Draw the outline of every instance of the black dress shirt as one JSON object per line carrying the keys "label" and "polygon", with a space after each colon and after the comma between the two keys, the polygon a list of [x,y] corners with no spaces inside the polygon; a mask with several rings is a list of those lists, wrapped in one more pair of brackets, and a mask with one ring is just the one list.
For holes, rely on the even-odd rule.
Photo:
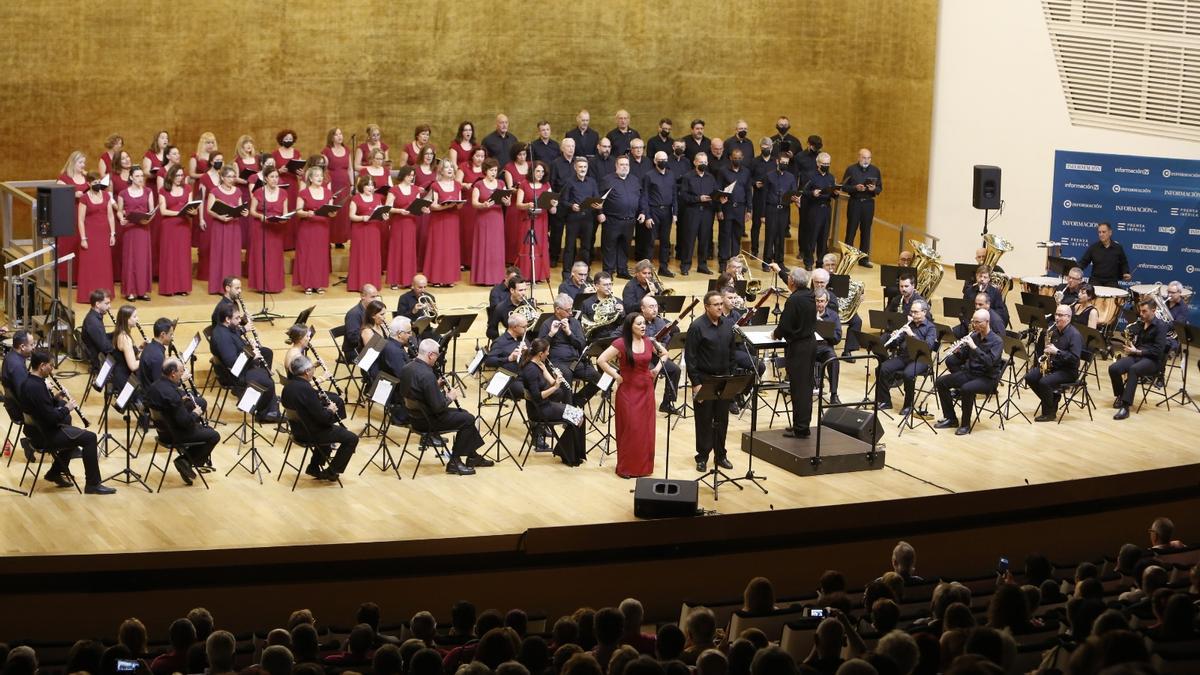
{"label": "black dress shirt", "polygon": [[636,278],[626,282],[622,292],[622,302],[623,308],[626,314],[640,312],[641,302],[644,297],[651,294],[650,289],[641,285]]}
{"label": "black dress shirt", "polygon": [[184,400],[179,386],[164,377],[161,377],[146,389],[143,399],[150,408],[160,411],[167,417],[169,422],[174,429],[180,431],[190,431],[200,424],[201,419],[193,410],[193,406]]}
{"label": "black dress shirt", "polygon": [[674,141],[669,135],[664,139],[659,132],[646,140],[646,158],[653,160],[658,151],[664,152],[669,159],[673,153],[672,149]]}
{"label": "black dress shirt", "polygon": [[104,323],[103,315],[91,308],[83,319],[81,334],[82,340],[94,357],[92,365],[98,367],[103,361],[105,356],[113,352],[114,348],[110,335],[104,328]]}
{"label": "black dress shirt", "polygon": [[219,314],[221,307],[228,306],[233,310],[238,309],[238,303],[223,295],[218,301],[215,306],[211,316],[212,325],[217,325],[221,322],[219,318]]}
{"label": "black dress shirt", "polygon": [[605,157],[598,155],[588,158],[589,164],[588,175],[598,181],[602,181],[607,177],[615,173],[615,169],[616,155],[610,152],[609,156]]}
{"label": "black dress shirt", "polygon": [[[418,292],[411,290],[399,296],[395,314],[406,317],[413,321],[417,319],[416,309],[418,302]],[[358,309],[356,317],[357,320],[354,332],[357,335],[361,329],[365,316],[365,308],[359,303],[354,306]],[[346,317],[347,321],[347,335],[351,332],[350,321],[351,317],[349,312]],[[356,311],[352,307],[351,312]]]}
{"label": "black dress shirt", "polygon": [[27,360],[15,350],[11,350],[4,356],[3,365],[0,369],[0,382],[3,386],[6,394],[16,400],[23,384],[29,375]]}
{"label": "black dress shirt", "polygon": [[[227,326],[222,324],[215,326],[210,340],[212,352],[224,367],[231,370],[241,354],[248,353],[248,345],[240,334]],[[247,371],[252,365],[247,363],[238,379],[243,381]]]}
{"label": "black dress shirt", "polygon": [[576,155],[581,155],[587,157],[593,156],[597,154],[597,146],[600,138],[598,133],[592,128],[582,130],[577,127],[567,132],[565,137],[573,139],[576,145],[575,150]]}
{"label": "black dress shirt", "polygon": [[394,377],[399,377],[403,368],[409,361],[408,354],[405,346],[394,338],[386,340],[383,350],[373,366],[386,373]]}
{"label": "black dress shirt", "polygon": [[561,153],[558,142],[553,139],[544,141],[539,137],[530,144],[531,153],[533,161],[540,161],[549,165],[556,157],[560,157]]}
{"label": "black dress shirt", "polygon": [[288,377],[280,395],[280,400],[283,406],[300,414],[307,431],[314,436],[328,430],[337,425],[340,419],[338,413],[322,405],[318,392],[312,383],[298,376],[293,375]]}
{"label": "black dress shirt", "polygon": [[1091,283],[1102,285],[1111,285],[1130,272],[1129,263],[1123,247],[1114,240],[1110,240],[1110,244],[1107,248],[1098,241],[1089,246],[1079,263],[1080,269],[1086,269],[1090,263],[1092,267]]}
{"label": "black dress shirt", "polygon": [[794,192],[797,188],[797,176],[787,171],[778,171],[774,164],[770,171],[764,176],[765,204],[766,208],[773,208],[779,206],[790,207],[790,204],[785,204],[784,199],[788,192]]}
{"label": "black dress shirt", "polygon": [[967,372],[973,376],[994,380],[999,379],[1003,353],[1003,341],[996,332],[989,332],[981,341],[978,334],[972,334],[972,338],[978,348],[963,347],[962,350],[968,352],[965,367]]}
{"label": "black dress shirt", "polygon": [[493,131],[483,139],[482,144],[488,157],[496,158],[501,167],[502,167],[512,160],[511,153],[513,147],[517,144],[518,138],[510,132],[502,136],[498,131]]}
{"label": "black dress shirt", "polygon": [[[590,219],[595,211],[582,203],[587,199],[601,196],[596,181],[590,176],[585,176],[584,180],[579,180],[575,175],[565,183],[561,193],[560,202],[566,210],[567,218],[572,219]],[[580,205],[580,209],[577,213],[570,207],[576,204]]]}
{"label": "black dress shirt", "polygon": [[517,338],[510,332],[506,331],[493,341],[485,357],[483,364],[488,367],[497,368],[507,366],[515,372],[517,368],[516,362],[510,362],[509,358],[516,348],[521,344],[522,340]]}
{"label": "black dress shirt", "polygon": [[826,308],[824,314],[817,318],[819,320],[833,324],[834,328],[834,336],[832,340],[825,340],[825,344],[832,348],[842,341],[842,325],[835,305],[831,303]]}
{"label": "black dress shirt", "polygon": [[[787,142],[787,149],[797,158],[801,155],[808,154],[800,140],[790,133],[781,134],[777,132],[770,137],[772,142],[772,159],[778,159],[781,152],[785,149],[782,143]],[[814,166],[815,164],[815,152],[812,154]],[[797,164],[793,161],[793,165]]]}
{"label": "black dress shirt", "polygon": [[[1066,329],[1060,333],[1054,324],[1049,328],[1052,336],[1051,342],[1059,351],[1050,358],[1051,369],[1055,371],[1063,371],[1077,373],[1083,349],[1083,341],[1082,336],[1074,324],[1068,323]],[[1045,339],[1044,334],[1037,344],[1037,354],[1040,359],[1044,351]]]}
{"label": "black dress shirt", "polygon": [[[808,203],[808,205],[828,208],[833,197],[835,181],[832,174],[827,171],[823,173],[815,171],[808,176],[803,188],[803,201]],[[817,196],[812,193],[817,190],[821,191]]]}
{"label": "black dress shirt", "polygon": [[489,295],[489,304],[488,302],[489,313],[493,309],[505,299],[511,297],[511,293],[507,286],[507,281],[502,281],[491,288]]}
{"label": "black dress shirt", "polygon": [[[937,328],[933,322],[927,317],[925,321],[913,328],[913,333],[915,338],[927,344],[930,348],[932,353],[938,342]],[[905,340],[897,340],[897,355],[906,363],[910,362],[908,349],[904,346]]]}
{"label": "black dress shirt", "polygon": [[1156,317],[1153,317],[1149,325],[1144,324],[1140,318],[1133,323],[1134,347],[1142,351],[1135,356],[1157,360],[1166,352],[1166,335],[1169,330],[1168,325]]}
{"label": "black dress shirt", "polygon": [[677,217],[677,194],[678,188],[677,177],[668,171],[660,172],[657,168],[653,168],[642,177],[642,196],[641,211],[649,216],[652,212],[651,209],[667,209],[672,217]]}
{"label": "black dress shirt", "polygon": [[488,316],[488,320],[485,333],[489,340],[495,340],[499,336],[501,332],[507,329],[507,325],[509,315],[516,307],[513,303],[510,296],[506,296],[495,305]]}
{"label": "black dress shirt", "polygon": [[[1009,323],[1009,312],[1000,290],[989,283],[982,292],[988,296],[991,309],[999,315],[1001,319],[1001,333],[1003,333],[1003,327]],[[964,288],[963,299],[970,306],[974,305],[975,296],[981,292],[977,283],[971,283]]]}
{"label": "black dress shirt", "polygon": [[700,197],[706,195],[711,196],[717,189],[717,182],[712,173],[707,171],[702,174],[692,171],[684,176],[681,181],[680,192],[680,199],[684,205],[685,209],[702,213],[706,211],[712,214],[717,204],[715,199],[708,202],[701,202]]}
{"label": "black dress shirt", "polygon": [[614,128],[606,134],[612,145],[612,156],[618,157],[629,153],[630,145],[631,141],[636,138],[640,138],[640,133],[631,127],[623,132],[618,128]]}
{"label": "black dress shirt", "polygon": [[[882,180],[880,170],[873,163],[864,170],[859,163],[855,163],[846,168],[842,180],[843,190],[847,192],[851,201],[870,200],[882,192]],[[864,190],[860,192],[856,189],[858,185],[864,185]],[[875,184],[873,189],[868,188],[869,183]]]}
{"label": "black dress shirt", "polygon": [[574,158],[568,159],[560,154],[549,162],[551,188],[556,192],[561,192],[567,183],[575,179],[574,162]]}
{"label": "black dress shirt", "polygon": [[639,213],[641,198],[641,185],[631,174],[621,179],[615,172],[601,179],[600,194],[608,194],[603,205],[602,210],[606,218],[611,218],[619,220],[634,220]]}
{"label": "black dress shirt", "polygon": [[754,142],[748,136],[745,138],[740,138],[735,135],[725,140],[725,151],[728,156],[732,157],[734,150],[741,149],[743,154],[743,164],[747,165],[754,159],[756,155]]}
{"label": "black dress shirt", "polygon": [[685,341],[685,360],[689,379],[693,385],[700,384],[709,376],[725,376],[731,374],[734,365],[735,335],[733,323],[720,318],[715,324],[706,314],[693,321],[689,327]]}
{"label": "black dress shirt", "polygon": [[166,348],[156,340],[150,340],[142,350],[139,360],[138,374],[142,386],[147,387],[162,379],[162,367],[166,357]]}
{"label": "black dress shirt", "polygon": [[579,358],[585,346],[583,329],[579,321],[572,316],[567,318],[571,332],[569,336],[565,330],[560,329],[552,338],[549,334],[553,320],[544,322],[539,330],[538,337],[544,338],[549,341],[549,358],[551,362],[558,363],[566,361],[573,362]]}
{"label": "black dress shirt", "polygon": [[929,305],[919,293],[914,290],[910,297],[906,299],[898,292],[888,301],[885,310],[891,312],[899,312],[907,316],[909,313],[913,302],[919,300],[923,302],[928,309]]}
{"label": "black dress shirt", "polygon": [[577,295],[583,291],[583,286],[576,285],[570,277],[561,283],[558,288],[558,293],[567,295],[574,301]]}
{"label": "black dress shirt", "polygon": [[47,386],[45,379],[31,373],[21,385],[18,397],[22,411],[31,416],[41,431],[48,435],[52,434],[61,426],[70,422],[70,411],[55,398],[51,394]]}
{"label": "black dress shirt", "polygon": [[402,370],[399,380],[399,386],[402,396],[419,401],[424,404],[430,416],[430,421],[436,421],[438,417],[447,411],[450,405],[450,401],[438,384],[438,379],[432,368],[425,362],[418,359],[409,362]]}
{"label": "black dress shirt", "polygon": [[711,140],[707,137],[702,135],[699,140],[690,134],[684,138],[685,150],[685,156],[690,163],[696,154],[703,152],[707,155],[711,153]]}
{"label": "black dress shirt", "polygon": [[641,177],[654,170],[653,161],[645,157],[638,161],[629,156],[630,175],[640,181]]}
{"label": "black dress shirt", "polygon": [[750,197],[752,184],[751,171],[741,164],[736,170],[731,166],[724,167],[720,172],[719,188],[723,189],[730,184],[734,184],[734,188],[725,207],[729,208],[746,205]]}

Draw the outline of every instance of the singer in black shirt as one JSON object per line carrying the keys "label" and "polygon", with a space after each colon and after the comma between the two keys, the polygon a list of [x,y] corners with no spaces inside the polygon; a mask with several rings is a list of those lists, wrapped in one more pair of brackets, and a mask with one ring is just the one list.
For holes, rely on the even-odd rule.
{"label": "singer in black shirt", "polygon": [[694,170],[687,173],[681,178],[679,198],[682,207],[679,238],[680,267],[683,275],[689,275],[694,249],[699,259],[698,271],[702,274],[712,274],[706,263],[711,254],[713,221],[718,200],[712,196],[719,189],[715,178],[708,170],[707,153],[697,152],[693,159]]}
{"label": "singer in black shirt", "polygon": [[871,163],[872,157],[870,150],[862,147],[859,152],[859,161],[847,167],[842,177],[843,190],[849,194],[846,218],[847,228],[845,238],[847,244],[854,245],[856,233],[861,230],[861,238],[858,248],[868,256],[860,260],[859,265],[867,267],[872,266],[869,260],[871,241],[871,226],[873,222],[875,206],[875,199],[882,191],[882,179],[880,169]]}
{"label": "singer in black shirt", "polygon": [[[705,315],[692,322],[688,330],[685,343],[686,365],[690,382],[696,392],[709,378],[731,375],[734,366],[735,336],[733,324],[723,317],[725,303],[722,293],[710,290],[704,297]],[[727,470],[733,468],[727,457],[726,441],[729,412],[728,402],[717,400],[695,401],[696,441],[696,470],[702,473],[706,471],[709,454],[714,453],[717,466]]]}

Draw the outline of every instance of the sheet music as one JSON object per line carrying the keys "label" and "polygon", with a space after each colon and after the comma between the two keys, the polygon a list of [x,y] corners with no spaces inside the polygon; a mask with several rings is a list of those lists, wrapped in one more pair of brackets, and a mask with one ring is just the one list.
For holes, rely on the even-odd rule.
{"label": "sheet music", "polygon": [[108,378],[111,374],[114,364],[113,357],[109,356],[101,364],[100,369],[95,378],[93,385],[94,389],[98,391],[102,390]]}
{"label": "sheet music", "polygon": [[477,352],[469,364],[467,370],[468,375],[475,375],[477,372],[485,357],[485,352],[481,349],[477,349]]}
{"label": "sheet music", "polygon": [[238,357],[230,370],[231,374],[235,377],[240,377],[240,376],[249,360],[248,356],[243,351]]}
{"label": "sheet music", "polygon": [[247,414],[251,413],[261,397],[261,392],[252,387],[248,387],[241,398],[238,402],[237,409]]}
{"label": "sheet music", "polygon": [[609,374],[605,373],[602,375],[597,383],[598,388],[603,392],[608,391],[610,388],[614,380]]}
{"label": "sheet music", "polygon": [[128,380],[118,395],[116,403],[116,407],[119,409],[124,409],[131,397],[135,389],[133,382]]}
{"label": "sheet music", "polygon": [[822,335],[818,332],[814,332],[814,339],[817,341],[824,342],[825,340]]}
{"label": "sheet music", "polygon": [[370,399],[382,406],[386,406],[390,400],[393,389],[393,383],[387,379],[380,378],[377,382],[373,393]]}
{"label": "sheet music", "polygon": [[379,350],[372,348],[367,348],[362,354],[359,359],[358,365],[361,370],[365,372],[368,372],[370,368],[378,358],[381,352]]}
{"label": "sheet music", "polygon": [[747,326],[740,329],[744,338],[754,346],[761,346],[766,345],[777,344],[781,341],[773,337],[774,326]]}
{"label": "sheet music", "polygon": [[486,389],[487,393],[492,396],[500,396],[504,391],[513,377],[504,371],[498,371],[491,379]]}
{"label": "sheet music", "polygon": [[200,336],[197,332],[193,337],[181,355],[181,361],[185,364],[190,363],[193,356],[200,343]]}

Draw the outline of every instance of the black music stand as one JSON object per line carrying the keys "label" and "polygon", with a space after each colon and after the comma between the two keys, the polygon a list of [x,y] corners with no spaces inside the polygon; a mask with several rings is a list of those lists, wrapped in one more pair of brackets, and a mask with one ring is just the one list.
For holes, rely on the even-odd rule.
{"label": "black music stand", "polygon": [[[738,397],[754,388],[754,375],[741,375],[737,376],[720,376],[712,377],[701,385],[700,389],[694,396],[695,402],[716,401],[723,405],[727,405],[735,401]],[[731,483],[740,490],[745,489],[737,483],[745,478],[733,478],[723,472],[713,456],[712,469],[695,481],[712,488],[714,500],[719,499],[718,491],[720,484]],[[705,483],[708,479],[712,483]]]}
{"label": "black music stand", "polygon": [[956,319],[961,323],[965,322],[974,311],[974,305],[961,298],[947,297],[943,297],[943,318],[948,319]]}
{"label": "black music stand", "polygon": [[[383,336],[376,334],[361,349],[354,360],[352,372],[365,378],[369,378],[369,368],[374,365],[381,356],[387,339]],[[382,432],[382,428],[375,425],[371,419],[370,412],[373,402],[368,395],[367,388],[360,386],[358,399],[351,405],[355,408],[351,415],[351,420],[355,417],[359,408],[363,405],[363,399],[366,399],[366,423],[359,437],[365,438]],[[365,359],[369,359],[366,368],[362,363]]]}
{"label": "black music stand", "polygon": [[1048,319],[1041,307],[1027,304],[1018,303],[1015,306],[1019,320],[1027,326],[1023,333],[1026,343],[1031,346],[1035,344],[1039,332],[1047,329],[1049,325]]}
{"label": "black music stand", "polygon": [[544,312],[534,321],[533,325],[529,326],[527,332],[534,336],[538,335],[543,324],[549,321],[555,320],[555,316],[554,312]]}
{"label": "black music stand", "polygon": [[976,273],[980,263],[954,263],[955,279],[961,281],[974,282],[976,278]]}
{"label": "black music stand", "polygon": [[[399,380],[391,375],[381,371],[372,383],[369,394],[369,400],[374,402],[375,394],[381,383],[386,382],[391,387],[387,402],[381,405],[383,412],[383,421],[378,429],[380,440],[375,451],[361,469],[358,475],[362,475],[368,467],[375,466],[385,473],[390,469],[395,473],[397,480],[401,479],[398,464],[391,452],[388,434],[391,424],[393,401],[396,396],[396,391],[399,385]],[[375,463],[376,457],[383,453],[378,465]]]}
{"label": "black music stand", "polygon": [[[600,393],[600,403],[593,417],[598,418],[603,415],[605,422],[605,429],[601,436],[587,450],[587,454],[603,445],[599,462],[599,466],[603,466],[604,459],[615,452],[611,447],[611,443],[615,438],[612,432],[612,424],[615,412],[612,402],[614,381],[610,383],[608,388]],[[581,361],[584,357],[595,359],[607,349],[614,339],[602,339],[591,343],[581,354]],[[599,428],[594,420],[593,427]]]}
{"label": "black music stand", "polygon": [[898,284],[899,276],[902,270],[909,270],[915,274],[915,269],[910,267],[902,267],[894,265],[884,264],[879,264],[879,275],[881,287],[886,289],[890,288],[895,289]]}
{"label": "black music stand", "polygon": [[115,395],[111,390],[111,383],[115,366],[115,357],[110,353],[105,358],[97,375],[97,379],[93,381],[92,387],[103,395],[103,403],[98,430],[98,448],[102,448],[102,452],[106,458],[110,455],[109,441],[128,453],[129,449],[110,433],[107,413],[112,406],[112,402]]}
{"label": "black music stand", "polygon": [[659,311],[660,315],[671,314],[676,314],[682,311],[684,303],[687,297],[683,295],[656,295],[655,298],[659,306]]}
{"label": "black music stand", "polygon": [[308,325],[308,320],[317,306],[313,305],[305,309],[299,313],[293,325],[297,324]]}
{"label": "black music stand", "polygon": [[[758,398],[762,383],[761,375],[757,366],[756,351],[760,346],[752,343],[740,329],[736,329],[741,338],[742,347],[749,357],[752,365],[750,376],[752,378],[750,383],[751,391],[750,399],[751,411],[751,421],[748,442],[746,446],[749,457],[746,474],[742,478],[733,480],[746,480],[760,489],[765,494],[769,493],[762,483],[768,479],[753,472],[754,449],[754,435],[756,431],[757,422]],[[786,342],[772,337],[773,342],[764,345],[760,348],[776,349],[781,345],[785,346]],[[717,492],[714,487],[714,497]]]}
{"label": "black music stand", "polygon": [[[992,415],[998,414],[1003,420],[1008,421],[1019,415],[1028,423],[1032,423],[1014,401],[1015,394],[1023,382],[1023,374],[1028,372],[1030,355],[1024,343],[1018,339],[1006,335],[1001,336],[1003,344],[1003,354],[1008,358],[1002,382],[1007,388],[1005,400],[997,405],[997,411]],[[1022,358],[1023,364],[1019,370],[1016,366],[1016,358]]]}
{"label": "black music stand", "polygon": [[142,479],[139,473],[131,469],[132,449],[132,439],[133,435],[131,413],[135,411],[140,415],[143,411],[135,393],[139,386],[136,378],[130,378],[115,398],[113,408],[122,414],[126,429],[125,454],[125,468],[108,478],[102,480],[101,484],[114,480],[127,485],[137,482],[149,492],[153,492]]}
{"label": "black music stand", "polygon": [[[928,343],[911,335],[906,335],[904,344],[910,363],[916,363],[923,358],[929,366],[928,377],[932,377],[933,371],[933,361],[932,350]],[[916,398],[917,393],[914,389],[914,396],[908,411],[900,420],[898,431],[898,436],[903,434],[905,429],[912,430],[916,428],[918,423],[923,424],[937,435],[937,431],[930,422],[927,415],[922,412],[924,408],[919,407]]]}
{"label": "black music stand", "polygon": [[840,298],[846,298],[849,294],[849,288],[850,276],[845,274],[832,274],[826,287]]}
{"label": "black music stand", "polygon": [[[689,417],[689,411],[694,411],[694,407],[690,401],[691,395],[691,386],[683,386],[683,400],[676,415],[675,425],[681,419]],[[686,340],[686,333],[681,330],[674,333],[669,340],[665,347],[668,351],[681,351],[684,349]],[[686,368],[681,368],[681,378],[687,378]]]}
{"label": "black music stand", "polygon": [[1023,291],[1021,293],[1022,303],[1031,306],[1039,308],[1045,314],[1053,314],[1057,306],[1057,303],[1054,297]]}
{"label": "black music stand", "polygon": [[595,297],[596,293],[590,293],[580,292],[574,298],[572,310],[574,312],[578,312],[582,311],[583,306],[588,299]]}
{"label": "black music stand", "polygon": [[892,312],[884,310],[876,310],[872,309],[868,311],[868,322],[871,328],[884,332],[890,333],[904,325],[908,322],[908,317],[899,312]]}
{"label": "black music stand", "polygon": [[[855,331],[861,349],[866,352],[864,363],[865,374],[864,383],[864,399],[874,401],[878,400],[878,396],[871,397],[872,386],[877,387],[881,386],[878,381],[872,382],[872,363],[869,357],[874,355],[880,363],[888,359],[888,350],[884,347],[884,343],[890,333],[886,335]],[[876,406],[876,410],[885,414],[891,420],[891,415]],[[869,310],[874,313],[878,310]]]}
{"label": "black music stand", "polygon": [[[226,474],[226,478],[235,470],[240,467],[258,478],[259,484],[263,485],[263,471],[269,474],[272,470],[266,464],[256,446],[256,438],[262,438],[266,443],[266,438],[255,427],[255,417],[250,410],[241,409],[241,399],[238,407],[243,411],[243,421],[241,427],[248,427],[250,448],[243,453],[235,464]],[[246,391],[256,391],[260,396],[266,392],[266,386],[253,382],[247,382]],[[245,400],[245,392],[241,398]],[[230,434],[231,438],[237,430]],[[249,459],[249,465],[244,464]]]}
{"label": "black music stand", "polygon": [[[734,280],[734,288],[739,295],[745,295],[747,286],[747,281],[743,279],[744,280]],[[708,281],[707,291],[712,291],[721,290],[716,287],[719,280],[714,278]]]}
{"label": "black music stand", "polygon": [[1176,321],[1174,325],[1179,340],[1181,356],[1181,365],[1182,379],[1180,388],[1168,398],[1156,404],[1156,406],[1161,405],[1170,401],[1175,401],[1183,406],[1191,405],[1199,413],[1200,407],[1187,390],[1187,373],[1189,365],[1190,347],[1195,344],[1200,344],[1200,327],[1190,325],[1185,322]]}
{"label": "black music stand", "polygon": [[441,315],[435,332],[443,336],[444,341],[447,337],[451,342],[451,368],[445,370],[445,375],[453,380],[452,385],[466,389],[459,375],[457,369],[457,341],[459,336],[466,333],[477,317],[477,314],[459,314],[455,315]]}
{"label": "black music stand", "polygon": [[1048,273],[1066,277],[1071,269],[1078,266],[1078,262],[1074,259],[1048,255],[1047,258],[1047,269]]}

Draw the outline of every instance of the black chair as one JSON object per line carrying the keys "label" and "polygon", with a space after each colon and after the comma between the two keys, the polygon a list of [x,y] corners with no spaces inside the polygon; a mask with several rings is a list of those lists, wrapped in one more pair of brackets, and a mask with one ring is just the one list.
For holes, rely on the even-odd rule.
{"label": "black chair", "polygon": [[569,423],[564,420],[548,420],[540,419],[536,412],[535,402],[529,390],[525,390],[524,397],[528,423],[526,432],[518,452],[518,466],[523,469],[530,456],[534,452],[537,437],[544,436],[551,445],[557,443],[559,439],[558,429]]}
{"label": "black chair", "polygon": [[[14,396],[11,396],[5,393],[2,398],[3,406],[10,419],[6,432],[3,445],[7,447],[11,441],[12,446],[6,466],[10,466],[14,455],[16,454],[16,441],[22,438],[24,423],[24,416]],[[14,436],[13,432],[15,427],[16,432]]]}
{"label": "black chair", "polygon": [[[970,428],[972,432],[985,412],[989,413],[989,417],[999,417],[999,430],[1005,430],[1005,417],[1002,405],[999,396],[999,386],[1002,382],[1002,378],[997,378],[996,382],[993,386],[985,395],[984,399],[976,406]],[[1009,359],[1002,358],[999,369],[1002,373],[1009,364]],[[989,402],[993,403],[993,407],[988,407]]]}
{"label": "black chair", "polygon": [[[332,376],[335,382],[345,382],[344,389],[347,396],[347,404],[357,406],[363,394],[361,384],[355,376],[355,367],[353,361],[347,361],[343,350],[346,332],[345,325],[329,328],[329,333],[337,352],[334,370]],[[338,375],[344,367],[346,371],[346,375]],[[352,387],[358,391],[351,397]]]}
{"label": "black chair", "polygon": [[[445,438],[438,432],[419,429],[420,426],[428,427],[429,414],[428,409],[423,402],[405,396],[403,401],[409,415],[408,432],[401,450],[401,455],[396,464],[397,471],[405,456],[411,456],[417,461],[411,478],[416,476],[426,451],[430,448],[440,448],[448,454],[449,446]],[[415,431],[419,436],[418,450],[414,453],[408,449],[411,436]],[[435,454],[444,467],[445,463],[440,452]]]}
{"label": "black chair", "polygon": [[[296,475],[291,489],[294,492],[298,484],[299,479],[304,470],[310,452],[316,456],[320,456],[323,462],[327,464],[330,460],[330,453],[326,446],[307,440],[312,437],[306,422],[300,412],[283,406],[284,415],[292,432],[289,436],[284,449],[283,461],[276,480],[280,481],[286,468],[290,467],[296,469]],[[299,464],[292,464],[288,461],[292,446],[298,446],[304,450]],[[338,475],[337,480],[339,487],[344,487]]]}
{"label": "black chair", "polygon": [[88,344],[85,340],[80,339],[78,343],[80,347],[83,358],[88,365],[88,378],[84,389],[84,393],[79,403],[81,406],[85,404],[91,391],[93,390],[93,386],[97,372],[97,354]]}
{"label": "black chair", "polygon": [[1087,411],[1090,420],[1094,420],[1092,412],[1095,407],[1088,385],[1089,372],[1094,366],[1094,352],[1085,349],[1082,353],[1078,376],[1074,381],[1059,386],[1056,390],[1056,394],[1062,398],[1059,406],[1057,424],[1061,423],[1072,404]]}
{"label": "black chair", "polygon": [[[172,456],[176,455],[184,460],[192,470],[201,480],[206,489],[210,489],[202,472],[198,471],[190,459],[187,450],[203,447],[204,443],[199,441],[181,442],[176,440],[177,432],[171,421],[161,410],[154,408],[149,408],[150,416],[154,423],[156,431],[156,436],[149,464],[146,471],[146,477],[148,482],[156,469],[161,471],[157,492],[161,493],[167,472],[172,465]],[[155,460],[160,447],[167,448],[167,455],[163,465],[158,465]]]}
{"label": "black chair", "polygon": [[[53,447],[47,440],[46,436],[31,415],[23,413],[23,433],[31,451],[39,456],[37,467],[33,468],[33,463],[27,463],[19,483],[19,487],[23,485],[28,474],[32,473],[33,478],[28,495],[32,499],[39,478],[42,474],[47,455],[51,456],[53,461],[58,461],[65,454],[69,460],[70,453],[74,450],[74,446],[60,447]],[[82,490],[73,475],[68,470],[66,474],[78,492],[82,495]]]}

